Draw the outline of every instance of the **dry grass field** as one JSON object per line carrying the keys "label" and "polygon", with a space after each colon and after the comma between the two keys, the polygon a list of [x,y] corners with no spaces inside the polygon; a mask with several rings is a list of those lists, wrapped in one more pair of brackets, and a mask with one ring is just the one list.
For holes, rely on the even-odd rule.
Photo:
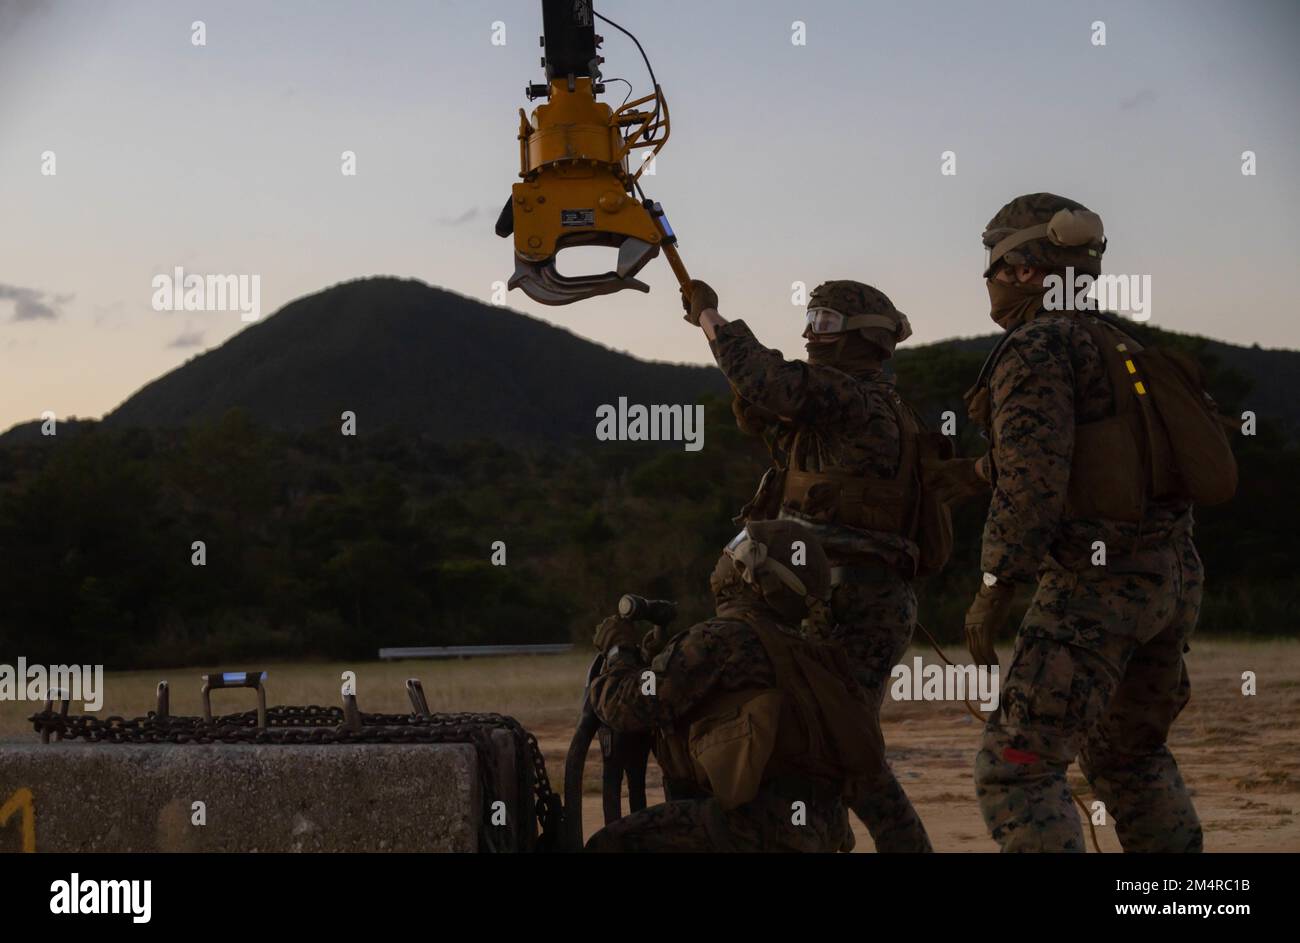
{"label": "dry grass field", "polygon": [[[1300,643],[1289,641],[1247,642],[1196,640],[1188,657],[1193,682],[1193,700],[1174,728],[1171,741],[1203,820],[1208,851],[1300,851]],[[403,685],[408,677],[421,677],[433,711],[490,711],[515,715],[540,738],[555,789],[562,788],[563,757],[573,728],[589,653],[571,655],[493,658],[459,661],[342,664],[266,665],[270,704],[339,704],[340,675],[346,668],[357,672],[359,705],[366,711],[401,712],[409,709]],[[945,851],[993,851],[996,847],[987,835],[974,800],[971,770],[979,727],[959,703],[886,703],[883,723],[893,765],[925,821],[936,848]],[[101,716],[142,714],[152,707],[156,682],[170,680],[173,713],[198,714],[201,668],[109,674]],[[23,702],[0,702],[0,739],[34,738],[25,718],[36,706]],[[589,834],[599,824],[598,755],[594,748],[588,760],[584,817]],[[214,710],[228,713],[252,706],[251,691],[215,692]],[[1120,850],[1112,827],[1098,829],[1103,852]],[[1243,671],[1256,673],[1259,693],[1249,697],[1241,693]],[[858,851],[872,851],[871,840],[857,822]],[[651,802],[661,798],[653,761]],[[1086,782],[1072,769],[1075,790],[1086,794]],[[934,654],[918,649],[918,653],[930,661]]]}

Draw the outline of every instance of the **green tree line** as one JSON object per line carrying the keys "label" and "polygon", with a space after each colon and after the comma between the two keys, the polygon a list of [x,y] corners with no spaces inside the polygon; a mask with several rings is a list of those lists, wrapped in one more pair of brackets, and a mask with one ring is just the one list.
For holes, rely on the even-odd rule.
{"label": "green tree line", "polygon": [[[386,645],[583,641],[624,591],[678,599],[684,625],[711,612],[707,577],[768,460],[762,445],[736,431],[726,400],[709,399],[704,450],[686,453],[679,445],[592,442],[588,447],[512,449],[484,439],[449,445],[394,429],[345,438],[336,428],[305,434],[270,433],[236,410],[213,422],[183,430],[111,429],[91,421],[57,437],[0,446],[0,657],[127,667],[225,663],[258,658],[364,658]],[[1293,571],[1300,455],[1262,416],[1258,435],[1237,439],[1242,484],[1233,503],[1197,511],[1197,539],[1209,573],[1202,631],[1220,634],[1289,635],[1300,594]],[[961,393],[978,371],[982,354],[937,344],[899,359],[900,389],[932,423],[947,409],[957,413],[963,451],[974,456],[985,449],[962,414]],[[978,583],[978,545],[985,507],[976,500],[956,511],[957,547],[949,569],[918,584],[922,621],[944,641],[959,641],[961,616]],[[1239,410],[1251,384],[1209,361],[1211,387],[1229,413]],[[495,541],[505,543],[505,566],[493,565]],[[202,544],[206,565],[194,566],[196,541]]]}

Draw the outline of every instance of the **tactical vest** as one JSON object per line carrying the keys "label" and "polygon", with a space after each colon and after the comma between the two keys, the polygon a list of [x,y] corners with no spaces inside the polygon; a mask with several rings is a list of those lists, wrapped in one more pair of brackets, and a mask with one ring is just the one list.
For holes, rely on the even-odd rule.
{"label": "tactical vest", "polygon": [[933,497],[926,485],[926,470],[953,457],[953,445],[947,437],[924,430],[911,409],[904,406],[896,393],[887,397],[900,431],[900,459],[896,474],[892,478],[836,470],[806,471],[800,447],[804,428],[799,429],[792,444],[781,493],[781,503],[811,516],[829,515],[830,521],[861,529],[899,535],[917,543],[919,551],[917,576],[940,571],[951,554],[953,539],[951,519],[947,506]]}
{"label": "tactical vest", "polygon": [[708,699],[677,727],[657,730],[656,756],[668,782],[689,783],[716,798],[726,811],[754,800],[762,784],[781,777],[796,777],[830,796],[854,795],[859,781],[875,777],[884,767],[884,746],[876,711],[857,688],[844,654],[831,646],[795,638],[755,617],[740,615],[758,636],[775,671],[775,687],[720,693]]}
{"label": "tactical vest", "polygon": [[892,477],[878,477],[866,474],[833,470],[809,471],[803,468],[805,457],[802,448],[805,427],[800,427],[794,438],[782,494],[782,504],[811,514],[831,511],[835,522],[858,528],[913,537],[915,532],[917,499],[919,495],[919,471],[916,450],[918,427],[893,396],[889,400],[900,431],[900,458],[896,474]]}
{"label": "tactical vest", "polygon": [[[1175,351],[1148,349],[1129,336],[1115,319],[1104,314],[1087,314],[1076,319],[1097,345],[1112,388],[1115,404],[1113,414],[1088,423],[1076,423],[1066,509],[1068,518],[1093,518],[1132,523],[1143,521],[1150,500],[1183,500],[1212,505],[1229,499],[1235,491],[1238,472],[1224,428],[1231,426],[1205,391],[1200,369],[1193,359]],[[1002,336],[983,366],[978,381],[966,395],[969,417],[983,428],[993,445],[991,375],[1013,330]],[[990,450],[990,479],[997,480]]]}

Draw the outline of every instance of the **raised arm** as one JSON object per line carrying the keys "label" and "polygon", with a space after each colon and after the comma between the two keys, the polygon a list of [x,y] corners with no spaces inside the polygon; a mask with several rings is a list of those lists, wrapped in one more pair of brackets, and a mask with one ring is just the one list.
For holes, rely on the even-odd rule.
{"label": "raised arm", "polygon": [[841,421],[843,411],[863,408],[854,383],[848,375],[829,369],[814,370],[802,361],[786,360],[780,352],[762,346],[742,319],[730,323],[717,312],[717,294],[704,282],[695,280],[690,299],[683,295],[688,321],[700,327],[708,338],[715,360],[737,395],[749,403],[788,421]]}

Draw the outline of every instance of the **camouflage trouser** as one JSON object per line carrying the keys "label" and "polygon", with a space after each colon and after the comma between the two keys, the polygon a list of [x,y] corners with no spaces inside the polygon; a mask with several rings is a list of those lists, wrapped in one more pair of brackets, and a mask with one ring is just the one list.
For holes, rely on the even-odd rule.
{"label": "camouflage trouser", "polygon": [[[853,841],[843,804],[839,800],[813,797],[812,792],[788,783],[764,785],[754,800],[726,813],[715,798],[673,800],[633,813],[599,830],[587,843],[585,850],[595,852],[800,852],[827,853],[851,849]],[[797,823],[795,801],[803,802],[805,814]]]}
{"label": "camouflage trouser", "polygon": [[1019,632],[1012,661],[1002,681],[1000,710],[988,722],[975,766],[977,793],[985,822],[1004,851],[1084,851],[1082,826],[1067,783],[1066,770],[1076,756],[1097,798],[1103,802],[1125,852],[1186,852],[1202,850],[1202,829],[1177,765],[1165,742],[1171,725],[1191,697],[1183,655],[1199,614],[1203,570],[1190,537],[1175,544],[1143,552],[1121,562],[1073,573],[1052,564],[1041,574],[1038,590]]}
{"label": "camouflage trouser", "polygon": [[[837,577],[832,596],[833,625],[828,639],[842,647],[851,662],[856,677],[878,706],[882,704],[893,667],[898,663],[909,646],[917,616],[917,601],[910,582],[889,570],[853,571]],[[927,852],[933,850],[924,825],[887,762],[880,777],[868,784],[849,805],[871,834],[878,852]]]}

